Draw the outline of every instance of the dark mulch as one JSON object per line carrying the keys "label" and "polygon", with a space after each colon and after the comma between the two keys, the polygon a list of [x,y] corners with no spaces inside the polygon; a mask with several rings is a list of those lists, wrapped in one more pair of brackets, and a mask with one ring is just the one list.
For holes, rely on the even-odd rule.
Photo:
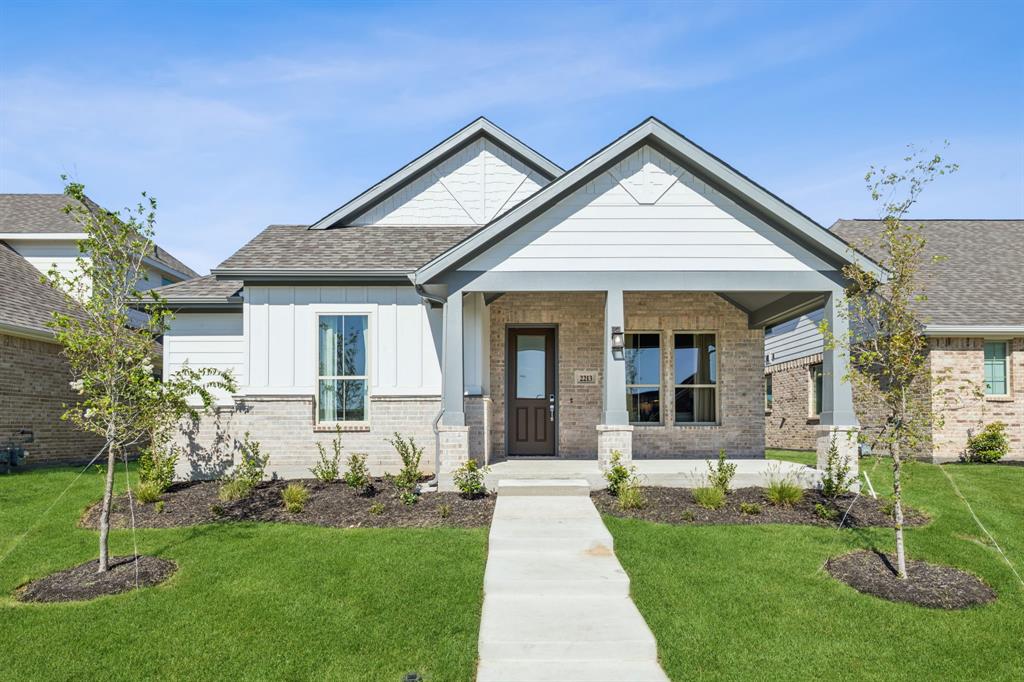
{"label": "dark mulch", "polygon": [[[135,503],[135,526],[142,528],[166,528],[227,521],[262,521],[296,523],[333,527],[477,527],[489,525],[494,510],[494,497],[490,495],[468,500],[457,493],[443,492],[423,493],[415,505],[407,505],[397,498],[397,492],[392,483],[382,480],[375,481],[375,493],[367,494],[353,490],[341,482],[324,483],[317,480],[269,481],[259,484],[248,499],[225,503],[218,499],[219,482],[213,481],[178,483],[162,495],[162,512],[158,503],[144,504]],[[301,512],[291,513],[284,509],[281,494],[286,484],[300,481],[310,492],[310,499]],[[117,528],[131,527],[127,496],[116,497],[111,517],[112,525]],[[98,527],[99,504],[87,509],[81,522],[84,527]],[[375,505],[382,505],[380,513],[370,512]]]}
{"label": "dark mulch", "polygon": [[15,593],[15,599],[25,602],[62,602],[87,600],[102,596],[118,594],[142,587],[157,585],[168,579],[178,567],[173,561],[151,556],[139,556],[137,565],[134,557],[111,557],[109,570],[101,574],[97,572],[99,564],[98,559],[50,575],[27,584]]}
{"label": "dark mulch", "polygon": [[907,560],[907,577],[904,581],[897,578],[895,569],[896,557],[867,550],[858,550],[827,561],[824,567],[832,576],[861,592],[892,601],[906,602],[925,607],[951,610],[960,609],[987,603],[996,599],[996,593],[978,577],[956,568],[915,560]]}
{"label": "dark mulch", "polygon": [[[764,489],[755,487],[736,489],[727,495],[725,507],[715,510],[703,508],[693,501],[691,489],[681,488],[643,487],[647,502],[646,508],[637,510],[621,510],[617,499],[604,490],[594,492],[590,495],[600,512],[616,516],[677,525],[740,524],[801,524],[836,527],[849,506],[854,503],[843,524],[847,528],[891,525],[892,520],[883,509],[883,501],[866,496],[847,495],[832,501],[815,490],[806,490],[802,501],[792,506],[773,506],[766,501]],[[926,524],[929,520],[923,513],[904,508],[905,526],[918,526]],[[739,510],[742,503],[759,504],[760,514],[744,514]],[[815,504],[821,504],[833,513],[834,518],[821,517],[816,511]]]}

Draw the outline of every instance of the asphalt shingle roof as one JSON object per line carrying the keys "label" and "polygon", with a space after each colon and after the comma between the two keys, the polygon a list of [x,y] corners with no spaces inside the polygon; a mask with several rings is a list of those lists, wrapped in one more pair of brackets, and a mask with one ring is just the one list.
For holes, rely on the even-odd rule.
{"label": "asphalt shingle roof", "polygon": [[399,273],[411,272],[461,241],[477,230],[478,226],[353,226],[322,230],[311,230],[302,225],[271,225],[217,267],[217,271],[245,270],[388,271]]}
{"label": "asphalt shingle roof", "polygon": [[[0,194],[0,233],[29,235],[42,233],[47,234],[78,233],[83,230],[73,217],[64,211],[65,206],[77,200],[63,194]],[[199,277],[197,273],[159,246],[154,245],[153,259],[189,277]],[[93,210],[100,210],[99,206],[86,196],[85,203]]]}
{"label": "asphalt shingle roof", "polygon": [[[1024,220],[920,220],[911,222],[923,224],[927,242],[920,277],[928,300],[919,303],[922,322],[933,325],[995,326],[1024,325]],[[862,248],[863,240],[877,236],[883,227],[880,220],[839,220],[830,229],[853,246],[864,251],[870,257],[879,256],[878,249]],[[931,262],[931,256],[943,256],[944,260],[937,263]]]}
{"label": "asphalt shingle roof", "polygon": [[80,315],[78,308],[69,302],[62,292],[41,281],[42,274],[33,266],[4,242],[0,240],[0,323],[36,333],[52,333],[46,325],[52,320],[52,312],[57,311],[72,315]]}
{"label": "asphalt shingle roof", "polygon": [[242,280],[218,280],[212,275],[206,275],[155,289],[170,303],[181,302],[197,302],[224,303],[229,298],[238,294],[243,285]]}

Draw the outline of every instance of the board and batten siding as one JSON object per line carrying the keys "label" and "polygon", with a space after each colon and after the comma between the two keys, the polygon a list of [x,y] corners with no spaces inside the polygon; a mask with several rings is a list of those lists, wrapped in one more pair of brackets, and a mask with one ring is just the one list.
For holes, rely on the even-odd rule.
{"label": "board and batten siding", "polygon": [[246,286],[244,290],[244,329],[247,369],[243,382],[244,392],[252,394],[314,394],[317,345],[315,314],[368,314],[371,396],[435,396],[440,394],[441,380],[440,357],[440,313],[430,314],[413,287],[276,286]]}
{"label": "board and batten siding", "polygon": [[651,147],[642,147],[483,253],[462,266],[461,270],[474,271],[801,271],[832,269],[828,265]]}
{"label": "board and batten siding", "polygon": [[775,326],[765,332],[765,344],[766,364],[771,365],[821,353],[824,351],[823,337],[819,330],[819,325],[823,318],[824,312],[822,308],[795,319]]}
{"label": "board and batten siding", "polygon": [[482,225],[526,198],[547,183],[546,179],[507,151],[487,139],[478,139],[442,161],[394,194],[373,206],[351,221],[352,225]]}
{"label": "board and batten siding", "polygon": [[[245,362],[245,340],[243,334],[243,320],[242,311],[234,312],[202,313],[177,313],[163,339],[164,376],[171,376],[187,362],[192,368],[209,367],[231,372],[239,386],[244,382]],[[230,397],[222,392],[215,392],[217,403],[230,403]]]}

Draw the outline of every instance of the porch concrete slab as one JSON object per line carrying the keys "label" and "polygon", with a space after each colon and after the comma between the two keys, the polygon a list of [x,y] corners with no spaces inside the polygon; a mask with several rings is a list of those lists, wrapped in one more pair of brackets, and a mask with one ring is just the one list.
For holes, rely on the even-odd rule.
{"label": "porch concrete slab", "polygon": [[514,496],[546,497],[551,496],[589,496],[590,488],[587,479],[500,479],[497,488],[499,494],[507,497]]}

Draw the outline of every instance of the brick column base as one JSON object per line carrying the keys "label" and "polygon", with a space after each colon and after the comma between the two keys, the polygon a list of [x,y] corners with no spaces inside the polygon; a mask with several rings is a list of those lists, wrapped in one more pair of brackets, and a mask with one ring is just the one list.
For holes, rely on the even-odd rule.
{"label": "brick column base", "polygon": [[817,460],[817,470],[824,472],[827,465],[829,450],[834,436],[841,463],[844,459],[849,468],[848,478],[851,482],[853,490],[859,491],[859,447],[858,440],[859,426],[824,425],[819,427],[816,444]]}
{"label": "brick column base", "polygon": [[598,439],[598,458],[599,466],[605,467],[610,460],[613,452],[619,452],[623,461],[627,462],[632,460],[632,439],[634,426],[628,425],[597,425]]}
{"label": "brick column base", "polygon": [[465,463],[469,457],[469,438],[470,426],[439,425],[440,439],[440,474],[450,474]]}

